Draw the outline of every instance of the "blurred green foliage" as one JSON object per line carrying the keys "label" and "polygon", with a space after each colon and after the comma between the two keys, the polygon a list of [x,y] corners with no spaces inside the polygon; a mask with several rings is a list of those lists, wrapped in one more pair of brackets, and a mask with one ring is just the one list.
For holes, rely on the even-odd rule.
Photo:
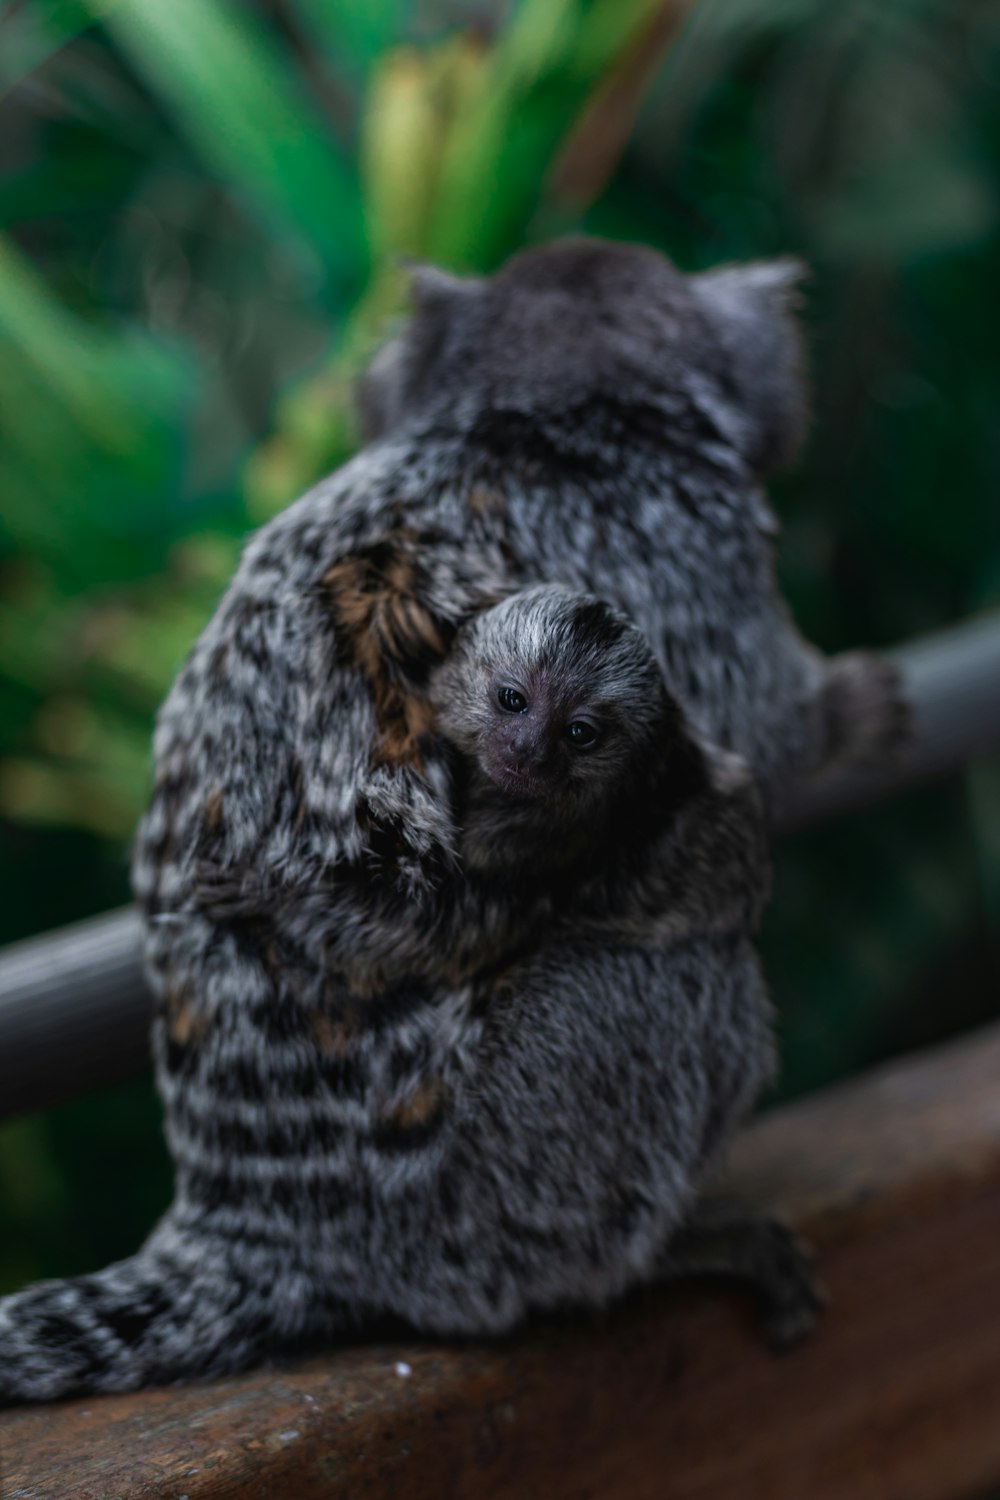
{"label": "blurred green foliage", "polygon": [[[399,255],[424,256],[459,270],[490,270],[521,243],[576,229],[659,244],[685,267],[794,250],[815,268],[808,304],[816,392],[814,432],[804,462],[774,490],[784,525],[782,579],[805,631],[826,648],[889,643],[1000,600],[1000,372],[993,311],[1000,261],[1000,6],[987,0],[698,0],[546,0],[10,0],[0,6],[0,812],[0,939],[9,939],[127,899],[124,850],[148,784],[148,741],[154,708],[233,568],[242,536],[352,450],[352,377],[404,302]],[[1000,776],[995,765],[784,848],[764,944],[785,1038],[786,1088],[794,1091],[996,1012],[1000,867]],[[132,1247],[166,1199],[169,1179],[150,1088],[143,1081],[0,1130],[0,1285],[96,1263]]]}

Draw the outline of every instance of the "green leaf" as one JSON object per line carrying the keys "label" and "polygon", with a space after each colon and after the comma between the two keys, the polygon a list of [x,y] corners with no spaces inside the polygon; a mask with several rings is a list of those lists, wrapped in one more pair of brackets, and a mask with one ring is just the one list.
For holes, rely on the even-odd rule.
{"label": "green leaf", "polygon": [[485,269],[495,265],[523,236],[541,197],[544,180],[556,151],[591,95],[613,69],[626,46],[635,39],[657,9],[658,0],[521,0],[507,28],[498,38],[478,88],[467,96],[450,133],[428,244],[429,257],[454,267]]}
{"label": "green leaf", "polygon": [[227,0],[121,0],[107,8],[103,0],[89,0],[121,47],[168,106],[182,132],[212,170],[249,200],[269,228],[292,233],[317,253],[327,268],[353,283],[362,276],[367,258],[354,173],[332,139],[328,126],[310,100],[282,45],[251,13]]}
{"label": "green leaf", "polygon": [[460,34],[433,48],[396,48],[383,56],[371,73],[362,112],[360,151],[362,178],[370,239],[376,260],[399,254],[422,255],[427,251],[428,230],[434,214],[442,164],[450,135],[468,102],[483,85],[489,64],[480,42]]}
{"label": "green leaf", "polygon": [[295,0],[294,6],[303,28],[329,61],[338,66],[345,65],[354,72],[365,73],[382,52],[398,38],[406,6],[402,0]]}
{"label": "green leaf", "polygon": [[[190,409],[197,391],[188,360],[177,351],[127,327],[115,333],[95,327],[64,309],[9,242],[0,237],[0,484],[3,494],[3,524],[7,537],[62,565],[67,574],[100,566],[111,577],[142,570],[152,560],[139,543],[158,504],[175,495],[181,474]],[[92,557],[80,554],[82,538],[88,537],[96,550]],[[81,505],[81,485],[88,501]]]}
{"label": "green leaf", "polygon": [[[6,343],[10,356],[36,375],[63,412],[94,445],[125,456],[134,448],[136,416],[148,395],[161,402],[176,379],[175,358],[148,339],[107,335],[66,311],[49,293],[41,280],[9,241],[0,238],[0,336]],[[133,383],[141,365],[144,391],[137,391]]]}
{"label": "green leaf", "polygon": [[0,98],[12,87],[40,67],[72,38],[93,24],[93,17],[83,0],[34,0],[16,9],[8,4],[0,13],[0,24],[3,34],[0,49]]}

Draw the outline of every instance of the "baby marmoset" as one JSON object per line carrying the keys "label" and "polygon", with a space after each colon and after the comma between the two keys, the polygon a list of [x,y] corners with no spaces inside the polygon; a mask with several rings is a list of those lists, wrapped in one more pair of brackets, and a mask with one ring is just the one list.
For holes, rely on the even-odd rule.
{"label": "baby marmoset", "polygon": [[[734,1272],[755,1282],[774,1336],[788,1339],[808,1327],[817,1306],[808,1271],[792,1239],[769,1221],[698,1210],[695,1195],[717,1150],[771,1071],[767,998],[747,935],[755,925],[767,870],[758,795],[741,763],[697,743],[639,631],[603,602],[559,588],[539,587],[510,597],[467,623],[425,685],[454,793],[455,858],[419,891],[401,898],[393,870],[376,857],[365,882],[308,891],[233,872],[227,889],[203,883],[200,900],[217,933],[270,955],[287,987],[281,1014],[265,1003],[247,967],[248,995],[205,1019],[193,1050],[159,1026],[160,1069],[173,1081],[167,1130],[178,1162],[178,1197],[140,1254],[95,1276],[33,1288],[0,1305],[7,1399],[128,1386],[229,1369],[315,1336],[333,1337],[390,1314],[431,1333],[502,1331],[530,1310],[603,1301],[638,1280],[689,1269]],[[371,984],[369,937],[381,928],[383,963],[377,1001],[350,989],[361,928],[362,969]],[[295,987],[303,967],[344,988],[333,996]],[[400,904],[419,916],[408,941]],[[277,1099],[264,1090],[273,1078],[286,1082]]]}
{"label": "baby marmoset", "polygon": [[587,859],[608,843],[611,821],[642,794],[637,782],[657,776],[681,736],[670,720],[680,720],[647,644],[636,629],[599,600],[551,585],[516,594],[476,617],[459,632],[443,665],[433,673],[429,695],[436,711],[436,730],[462,754],[459,848],[465,868],[545,867]]}
{"label": "baby marmoset", "polygon": [[461,755],[454,767],[457,841],[463,880],[492,875],[504,880],[511,894],[537,887],[552,899],[558,892],[577,926],[621,921],[646,938],[688,925],[754,928],[766,890],[767,856],[756,789],[743,762],[697,741],[677,700],[668,692],[648,642],[625,617],[595,597],[545,584],[513,595],[461,628],[445,661],[432,675],[429,689],[438,731]]}

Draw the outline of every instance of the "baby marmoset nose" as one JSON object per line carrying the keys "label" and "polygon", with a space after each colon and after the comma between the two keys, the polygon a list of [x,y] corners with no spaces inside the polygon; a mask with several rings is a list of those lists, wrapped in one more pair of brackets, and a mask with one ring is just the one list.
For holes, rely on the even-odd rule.
{"label": "baby marmoset nose", "polygon": [[505,748],[506,754],[511,764],[522,767],[541,768],[547,762],[550,752],[550,738],[543,727],[530,723],[516,725],[508,739]]}

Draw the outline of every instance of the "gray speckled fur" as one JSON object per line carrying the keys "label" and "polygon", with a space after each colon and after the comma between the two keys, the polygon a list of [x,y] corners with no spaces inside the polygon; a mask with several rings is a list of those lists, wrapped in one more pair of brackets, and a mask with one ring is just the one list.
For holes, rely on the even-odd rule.
{"label": "gray speckled fur", "polygon": [[[148,971],[159,1002],[153,1045],[178,1183],[174,1204],[139,1254],[96,1275],[40,1285],[0,1302],[0,1400],[45,1399],[80,1390],[116,1390],[236,1368],[307,1337],[332,1337],[385,1314],[443,1334],[502,1331],[533,1309],[603,1301],[663,1268],[715,1150],[746,1111],[773,1066],[766,997],[749,937],[766,883],[759,815],[731,757],[705,751],[710,796],[693,798],[671,833],[667,910],[644,922],[556,920],[546,938],[496,974],[414,972],[393,961],[394,933],[461,868],[453,809],[453,754],[420,716],[431,656],[440,659],[461,624],[511,590],[543,580],[598,594],[638,625],[699,738],[746,757],[767,800],[847,737],[825,700],[827,665],[798,635],[774,586],[772,524],[759,476],[793,449],[803,420],[797,336],[785,305],[798,271],[785,263],[684,278],[652,251],[571,241],[518,258],[491,281],[460,283],[430,272],[417,279],[415,320],[376,360],[362,397],[371,440],[359,455],[258,533],[163,707],[155,739],[157,788],[138,835],[133,878],[146,918]],[[320,913],[324,889],[359,891],[358,912],[333,944]],[[733,836],[748,853],[735,892],[714,901],[716,854]],[[252,871],[267,911],[255,917]],[[377,889],[376,920],[363,907]]]}

